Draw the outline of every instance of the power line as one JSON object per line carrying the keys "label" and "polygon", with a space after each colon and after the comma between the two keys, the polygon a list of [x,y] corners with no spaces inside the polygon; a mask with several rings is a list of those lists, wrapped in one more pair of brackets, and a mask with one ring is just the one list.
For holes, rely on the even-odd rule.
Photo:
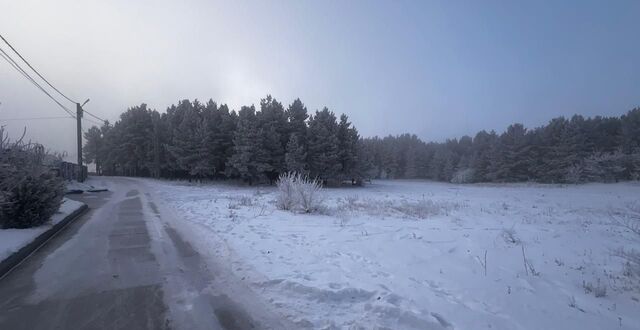
{"label": "power line", "polygon": [[73,103],[77,103],[68,97],[55,87],[36,70],[19,52],[1,35],[0,34],[0,39],[2,39],[19,57],[21,59],[26,63],[29,68],[30,68],[43,80],[53,89],[69,101]]}
{"label": "power line", "polygon": [[107,121],[103,119],[99,117],[98,117],[90,112],[86,110],[83,109],[83,112],[88,114],[93,117],[103,122],[105,122]]}
{"label": "power line", "polygon": [[98,125],[102,125],[104,123],[100,123],[96,121],[83,117],[82,120],[84,120],[91,123]]}
{"label": "power line", "polygon": [[67,119],[72,117],[66,116],[58,116],[56,117],[37,117],[17,118],[0,118],[0,121],[18,121],[39,120],[60,119]]}
{"label": "power line", "polygon": [[15,60],[1,48],[0,49],[0,56],[12,66],[16,70],[20,73],[28,80],[44,93],[50,98],[72,117],[75,118],[72,111],[63,105],[56,99],[50,94],[30,76]]}
{"label": "power line", "polygon": [[63,105],[56,99],[52,96],[40,85],[36,81],[8,54],[4,50],[0,48],[0,56],[6,61],[17,71],[21,74],[29,81],[33,84],[50,98],[72,117],[75,118],[72,111]]}

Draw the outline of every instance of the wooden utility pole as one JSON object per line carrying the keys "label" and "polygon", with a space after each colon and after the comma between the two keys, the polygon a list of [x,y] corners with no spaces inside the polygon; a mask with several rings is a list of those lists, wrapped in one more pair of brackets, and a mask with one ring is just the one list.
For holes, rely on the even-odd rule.
{"label": "wooden utility pole", "polygon": [[77,134],[77,162],[78,166],[77,173],[77,177],[76,179],[80,182],[84,181],[83,178],[83,170],[82,164],[83,166],[82,145],[82,128],[81,121],[83,113],[82,107],[80,103],[76,103]]}

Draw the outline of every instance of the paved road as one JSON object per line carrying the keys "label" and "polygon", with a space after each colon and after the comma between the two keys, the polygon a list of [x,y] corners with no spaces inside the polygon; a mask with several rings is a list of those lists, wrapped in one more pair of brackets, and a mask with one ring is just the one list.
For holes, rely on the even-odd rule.
{"label": "paved road", "polygon": [[102,182],[110,188],[110,192],[78,195],[73,198],[88,203],[90,211],[57,236],[0,281],[0,329],[244,329],[265,328],[278,329],[289,328],[278,318],[256,304],[243,309],[237,301],[258,301],[247,295],[247,290],[235,289],[228,295],[229,287],[234,287],[238,281],[222,275],[223,271],[215,269],[171,226],[174,215],[166,213],[141,181],[124,178],[109,178]]}

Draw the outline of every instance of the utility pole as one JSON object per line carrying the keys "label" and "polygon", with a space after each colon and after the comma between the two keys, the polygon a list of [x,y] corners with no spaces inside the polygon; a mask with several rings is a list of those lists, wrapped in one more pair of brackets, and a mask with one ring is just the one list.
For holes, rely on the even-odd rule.
{"label": "utility pole", "polygon": [[81,120],[83,113],[82,107],[81,107],[80,103],[76,103],[77,109],[76,108],[77,130],[77,150],[78,154],[77,157],[78,161],[77,162],[79,166],[82,166],[83,161],[82,152],[82,135]]}
{"label": "utility pole", "polygon": [[77,162],[78,166],[77,175],[77,179],[80,183],[84,181],[83,174],[83,169],[82,164],[83,166],[82,143],[82,126],[81,122],[83,114],[82,106],[84,106],[90,100],[88,99],[81,105],[80,103],[76,103],[76,108],[77,130]]}

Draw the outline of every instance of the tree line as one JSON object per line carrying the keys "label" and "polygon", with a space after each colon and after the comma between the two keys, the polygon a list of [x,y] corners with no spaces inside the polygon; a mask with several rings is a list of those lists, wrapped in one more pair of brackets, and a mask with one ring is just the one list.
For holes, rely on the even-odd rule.
{"label": "tree line", "polygon": [[268,96],[261,100],[258,109],[254,106],[243,106],[237,112],[210,100],[204,104],[198,101],[183,100],[171,106],[163,113],[150,109],[144,104],[130,108],[113,125],[107,122],[101,127],[92,127],[85,135],[84,157],[95,164],[99,174],[199,179],[240,179],[249,183],[274,182],[280,174],[287,172],[303,173],[323,181],[339,183],[348,179],[357,184],[368,178],[414,178],[463,183],[472,182],[518,182],[527,181],[547,183],[609,182],[640,179],[640,107],[618,117],[585,117],[577,115],[570,118],[558,117],[539,127],[528,129],[521,124],[512,124],[502,133],[480,131],[474,137],[466,136],[439,143],[422,141],[416,135],[406,134],[396,136],[361,138],[345,114],[338,117],[326,108],[311,114],[298,98],[286,108],[274,98]]}
{"label": "tree line", "polygon": [[441,143],[425,142],[414,135],[406,134],[381,138],[376,137],[363,139],[363,145],[370,167],[369,175],[376,178],[418,178],[456,182],[519,182],[528,181],[548,183],[613,182],[624,180],[638,180],[640,176],[640,107],[618,117],[601,117],[585,118],[577,114],[569,119],[562,117],[555,118],[539,128],[527,129],[521,124],[510,125],[503,133],[480,131],[474,137],[464,136],[459,139],[451,139]]}
{"label": "tree line", "polygon": [[268,96],[261,100],[258,109],[253,106],[243,106],[236,112],[211,100],[204,104],[198,101],[183,100],[169,107],[165,113],[150,109],[144,104],[130,108],[113,125],[107,122],[100,127],[93,126],[84,135],[86,141],[83,153],[86,160],[95,164],[98,174],[200,179],[240,179],[249,183],[274,182],[281,173],[296,172],[319,178],[326,183],[348,180],[358,184],[364,178],[366,169],[360,161],[361,141],[357,130],[343,113],[339,119],[327,107],[310,115],[304,105],[298,98],[286,108],[274,98]]}

